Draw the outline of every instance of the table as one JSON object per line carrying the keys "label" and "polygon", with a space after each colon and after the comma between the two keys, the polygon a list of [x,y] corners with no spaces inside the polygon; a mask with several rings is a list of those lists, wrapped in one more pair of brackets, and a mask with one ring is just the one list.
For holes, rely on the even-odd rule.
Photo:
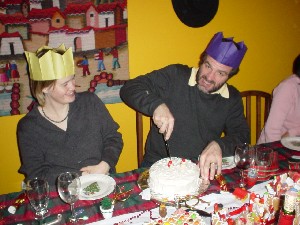
{"label": "table", "polygon": [[[130,198],[124,202],[119,202],[115,205],[114,216],[132,213],[140,211],[148,211],[157,207],[158,203],[153,200],[143,200],[141,196],[139,195],[142,191],[137,184],[138,176],[147,169],[141,168],[123,173],[112,174],[112,176],[120,187],[124,187],[124,190],[128,190],[132,189]],[[0,195],[0,225],[15,224],[32,224],[35,222],[34,217],[34,212],[25,196],[24,190],[20,192],[11,193],[4,195]],[[76,202],[75,207],[79,218],[81,218],[79,224],[86,224],[102,220],[104,220],[99,208],[100,203],[100,199],[98,200],[80,200]],[[69,205],[62,202],[55,188],[52,188],[50,194],[50,200],[48,208],[49,210],[49,215],[45,220],[45,222],[50,222],[57,218],[57,214],[62,214],[62,220],[59,224],[68,224],[68,219],[71,213]],[[300,152],[291,150],[286,148],[278,141],[278,142],[263,144],[272,148],[278,152],[279,170],[275,175],[287,172],[289,170],[288,165],[288,159],[293,155],[300,155]],[[235,188],[240,178],[237,168],[232,169],[224,170],[222,172],[226,180],[229,189]],[[204,194],[205,195],[212,193],[220,193],[220,184],[215,180],[213,180],[208,189]],[[8,212],[8,207],[13,205],[18,207],[14,215]],[[25,202],[18,204],[21,199],[25,199]]]}

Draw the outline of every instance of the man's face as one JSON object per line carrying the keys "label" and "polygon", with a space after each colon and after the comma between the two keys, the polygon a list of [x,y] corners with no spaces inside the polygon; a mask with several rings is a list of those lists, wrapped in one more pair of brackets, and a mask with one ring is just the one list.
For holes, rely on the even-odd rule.
{"label": "man's face", "polygon": [[222,64],[218,62],[208,55],[207,55],[206,59],[205,59],[203,64],[200,66],[196,79],[199,90],[205,93],[211,93],[217,91],[227,81],[229,77],[229,73],[230,73],[232,69],[233,68]]}

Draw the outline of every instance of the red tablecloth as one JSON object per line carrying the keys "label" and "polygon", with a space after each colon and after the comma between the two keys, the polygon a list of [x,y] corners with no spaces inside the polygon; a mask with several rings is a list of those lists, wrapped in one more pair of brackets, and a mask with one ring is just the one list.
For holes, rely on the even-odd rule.
{"label": "red tablecloth", "polygon": [[[139,194],[142,191],[137,184],[138,177],[145,169],[142,168],[123,173],[113,174],[111,175],[119,186],[124,188],[124,190],[132,190],[130,198],[124,202],[119,202],[115,205],[114,216],[145,210],[149,210],[157,207],[157,202],[151,200],[149,201],[143,200]],[[16,193],[12,193],[5,195],[0,195],[0,225],[5,224],[31,224],[34,220],[34,212],[25,196],[24,192],[18,192]],[[75,206],[79,218],[87,218],[87,220],[80,220],[82,224],[86,224],[104,219],[99,209],[100,200],[91,200],[87,201],[80,200],[76,202]],[[52,188],[50,195],[50,200],[48,208],[49,210],[49,215],[45,220],[45,222],[54,220],[59,213],[63,215],[63,218],[60,224],[67,224],[68,218],[70,215],[70,206],[61,201],[55,188]],[[292,155],[300,155],[300,152],[290,150],[282,146],[280,142],[276,142],[265,145],[272,147],[277,153],[278,151],[279,169],[275,174],[280,174],[288,171],[288,159]],[[230,190],[236,187],[240,178],[237,168],[227,170],[223,170],[223,174]],[[215,180],[213,180],[209,188],[205,194],[213,193],[218,193],[220,189],[219,183]],[[17,210],[15,214],[10,214],[7,209],[12,205],[18,205]],[[19,205],[15,203],[21,199],[25,199],[25,202]]]}

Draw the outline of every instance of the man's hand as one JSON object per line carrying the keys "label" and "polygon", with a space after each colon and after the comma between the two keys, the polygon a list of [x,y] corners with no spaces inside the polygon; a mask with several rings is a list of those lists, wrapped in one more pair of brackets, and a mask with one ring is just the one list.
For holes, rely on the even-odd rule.
{"label": "man's hand", "polygon": [[159,128],[159,132],[166,135],[164,137],[166,141],[167,140],[169,139],[173,131],[174,125],[174,121],[175,121],[173,116],[166,104],[163,103],[156,108],[153,114],[153,121],[155,125]]}
{"label": "man's hand", "polygon": [[81,171],[82,171],[82,175],[91,174],[108,174],[110,168],[109,164],[104,161],[102,161],[97,165],[89,166],[81,168],[80,172]]}
{"label": "man's hand", "polygon": [[222,162],[222,151],[218,143],[214,141],[213,141],[208,144],[208,145],[203,151],[201,155],[199,157],[199,165],[200,169],[201,177],[208,181],[208,179],[213,180],[215,175],[216,174],[221,174]]}

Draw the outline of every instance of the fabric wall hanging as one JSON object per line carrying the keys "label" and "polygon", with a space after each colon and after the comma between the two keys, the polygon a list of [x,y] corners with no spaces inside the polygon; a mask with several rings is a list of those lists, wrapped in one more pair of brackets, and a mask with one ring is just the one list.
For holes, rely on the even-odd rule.
{"label": "fabric wall hanging", "polygon": [[72,47],[76,66],[76,91],[80,92],[88,90],[95,93],[102,99],[104,103],[114,103],[121,102],[119,95],[119,90],[125,80],[129,80],[128,59],[127,26],[127,0],[49,0],[45,1],[41,0],[4,0],[0,2],[0,116],[28,113],[34,103],[33,99],[30,94],[26,59],[25,61],[24,51],[29,51],[34,52],[40,47],[46,45],[53,47],[57,47],[64,43],[67,48]]}

